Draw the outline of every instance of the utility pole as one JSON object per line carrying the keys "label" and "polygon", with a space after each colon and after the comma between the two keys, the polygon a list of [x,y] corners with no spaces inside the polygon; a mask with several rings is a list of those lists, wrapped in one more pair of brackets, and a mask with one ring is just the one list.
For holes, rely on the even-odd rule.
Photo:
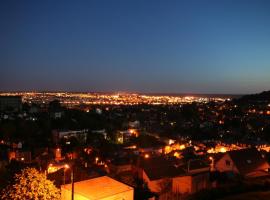
{"label": "utility pole", "polygon": [[71,200],[74,200],[74,166],[73,164],[71,171],[71,183],[72,187],[71,196]]}

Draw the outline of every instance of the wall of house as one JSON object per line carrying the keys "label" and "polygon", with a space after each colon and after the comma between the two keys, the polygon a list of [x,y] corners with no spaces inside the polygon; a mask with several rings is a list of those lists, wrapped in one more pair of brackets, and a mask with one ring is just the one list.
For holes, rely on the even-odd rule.
{"label": "wall of house", "polygon": [[165,179],[161,179],[148,182],[148,186],[151,191],[156,193],[160,193],[162,190],[163,183],[167,184],[165,182],[167,181],[166,177]]}
{"label": "wall of house", "polygon": [[264,171],[268,171],[269,167],[270,169],[270,164],[269,166],[268,162],[265,162],[259,166],[256,170],[257,171],[261,171],[259,170]]}
{"label": "wall of house", "polygon": [[191,193],[192,191],[192,177],[190,176],[183,176],[181,177],[177,177],[173,178],[172,183],[172,189],[174,193],[180,193],[182,194],[187,193]]}
{"label": "wall of house", "polygon": [[[118,193],[114,195],[108,196],[101,199],[99,200],[133,200],[134,198],[134,193],[133,189],[132,189],[119,193]],[[71,190],[69,190],[65,188],[62,187],[61,190],[61,200],[70,200],[71,198]],[[88,200],[93,199],[89,197],[89,198],[80,194],[76,193],[74,193],[74,200]]]}
{"label": "wall of house", "polygon": [[133,190],[129,190],[124,192],[123,192],[107,197],[100,199],[101,200],[133,200],[134,198],[134,194]]}
{"label": "wall of house", "polygon": [[192,186],[191,193],[195,193],[201,190],[208,188],[210,185],[209,177],[209,173],[201,173],[203,174],[198,174],[194,176],[192,176]]}
{"label": "wall of house", "polygon": [[[230,154],[225,154],[221,159],[214,164],[215,165],[215,169],[218,171],[222,172],[233,171],[235,173],[239,173],[238,169],[237,169],[229,155]],[[226,161],[229,161],[230,163],[230,165],[226,165]]]}
{"label": "wall of house", "polygon": [[154,180],[150,180],[148,176],[146,174],[144,170],[143,169],[142,175],[143,173],[143,180],[147,183],[148,187],[150,190],[151,191],[157,193],[161,192],[162,188],[160,187],[164,184],[162,183],[167,181],[167,179],[166,178],[162,179]]}
{"label": "wall of house", "polygon": [[173,180],[172,189],[174,193],[178,193],[183,194],[187,193],[188,194],[197,192],[203,189],[205,189],[209,187],[210,185],[209,177],[209,173],[202,173],[200,174],[199,174],[191,176],[185,176],[173,178]]}

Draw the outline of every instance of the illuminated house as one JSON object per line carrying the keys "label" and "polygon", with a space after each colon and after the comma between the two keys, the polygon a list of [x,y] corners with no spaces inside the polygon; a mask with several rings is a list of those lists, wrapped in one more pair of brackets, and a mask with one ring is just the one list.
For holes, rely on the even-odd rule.
{"label": "illuminated house", "polygon": [[[74,200],[129,200],[133,200],[134,192],[133,188],[129,186],[115,180],[107,176],[102,176],[104,177],[100,177],[74,183]],[[62,185],[61,188],[61,200],[70,200],[71,198],[71,184],[66,184],[68,185]]]}
{"label": "illuminated house", "polygon": [[190,194],[209,187],[209,166],[199,161],[190,162],[188,165],[181,165],[177,164],[172,160],[168,160],[162,157],[158,157],[154,158],[148,158],[143,160],[138,164],[140,165],[138,174],[140,178],[144,180],[147,184],[149,189],[153,192],[160,194],[171,191],[171,192],[176,193],[184,194],[185,193]]}
{"label": "illuminated house", "polygon": [[[150,191],[157,193],[161,193],[160,194],[164,192],[164,190],[168,191],[171,190],[172,178],[175,177],[180,176],[185,173],[183,169],[179,168],[179,169],[168,162],[159,158],[146,158],[150,160],[149,161],[142,164],[142,167],[140,172],[139,177],[146,182]],[[152,164],[147,164],[147,163],[151,163]]]}
{"label": "illuminated house", "polygon": [[220,159],[216,161],[214,165],[216,170],[222,172],[232,172],[236,174],[239,174],[245,177],[258,177],[262,176],[269,175],[268,170],[270,168],[269,164],[266,160],[261,154],[258,150],[251,148],[247,149],[245,149],[233,151],[230,151],[224,154]]}

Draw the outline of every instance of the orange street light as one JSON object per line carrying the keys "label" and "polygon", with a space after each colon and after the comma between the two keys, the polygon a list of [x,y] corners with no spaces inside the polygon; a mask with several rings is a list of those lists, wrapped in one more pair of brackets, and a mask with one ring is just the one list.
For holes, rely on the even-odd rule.
{"label": "orange street light", "polygon": [[146,159],[150,157],[149,154],[145,154],[144,157],[145,159],[146,157]]}

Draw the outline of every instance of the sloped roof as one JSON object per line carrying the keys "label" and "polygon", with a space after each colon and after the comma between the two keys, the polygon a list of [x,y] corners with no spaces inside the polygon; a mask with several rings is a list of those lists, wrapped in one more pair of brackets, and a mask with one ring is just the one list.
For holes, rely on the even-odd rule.
{"label": "sloped roof", "polygon": [[262,166],[267,166],[264,168],[269,168],[269,165],[265,158],[263,158],[261,154],[257,149],[253,148],[247,148],[249,149],[245,149],[233,151],[229,151],[228,153],[231,158],[236,166],[240,173],[241,174],[245,174],[261,169]]}
{"label": "sloped roof", "polygon": [[222,158],[223,158],[223,156],[227,153],[223,153],[219,152],[220,153],[209,154],[212,158],[213,156],[214,161],[217,162]]}
{"label": "sloped roof", "polygon": [[189,170],[196,170],[201,169],[208,168],[210,167],[208,163],[207,165],[207,163],[203,161],[198,159],[199,160],[190,160],[189,165]]}
{"label": "sloped roof", "polygon": [[179,167],[174,164],[175,163],[170,160],[168,160],[162,157],[152,157],[154,158],[150,158],[141,160],[140,165],[140,166],[145,172],[146,173],[150,180],[156,180],[164,178],[169,178],[186,175],[184,170],[180,165]]}

